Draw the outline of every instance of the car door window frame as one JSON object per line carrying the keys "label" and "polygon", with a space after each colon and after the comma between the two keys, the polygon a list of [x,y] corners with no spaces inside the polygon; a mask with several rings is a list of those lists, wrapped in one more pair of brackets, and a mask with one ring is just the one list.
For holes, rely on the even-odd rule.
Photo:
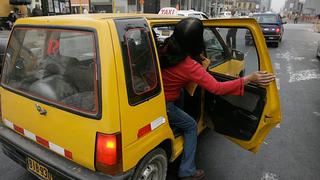
{"label": "car door window frame", "polygon": [[[226,55],[224,55],[224,60],[220,61],[219,62],[214,64],[210,64],[209,67],[210,68],[216,67],[228,61],[232,58],[230,50],[224,41],[222,37],[215,27],[205,26],[204,29],[208,29],[212,31],[215,36],[215,38],[216,38],[223,49],[223,53],[226,53]],[[206,51],[205,49],[205,53],[207,53]],[[206,47],[205,48],[206,50]]]}
{"label": "car door window frame", "polygon": [[[122,59],[124,66],[126,85],[128,100],[129,105],[135,106],[144,102],[160,94],[161,90],[159,67],[157,59],[154,45],[152,40],[151,31],[149,28],[148,24],[145,19],[141,18],[134,18],[130,19],[115,19],[114,21],[118,32],[118,36],[120,44],[120,48],[122,52]],[[130,51],[127,40],[126,33],[134,29],[141,29],[146,33],[148,46],[150,51],[149,52],[152,57],[151,59],[153,66],[156,83],[152,88],[146,91],[142,92],[137,92],[135,89],[133,74],[133,70],[131,62]]]}

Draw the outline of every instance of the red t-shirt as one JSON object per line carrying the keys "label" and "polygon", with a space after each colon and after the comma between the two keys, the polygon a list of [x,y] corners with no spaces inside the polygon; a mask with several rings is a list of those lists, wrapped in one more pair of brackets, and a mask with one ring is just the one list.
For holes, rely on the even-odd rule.
{"label": "red t-shirt", "polygon": [[164,69],[162,69],[162,77],[164,88],[165,97],[166,101],[174,101],[178,99],[180,95],[180,90],[184,87],[191,81],[196,83],[210,92],[217,95],[238,95],[242,96],[244,92],[244,82],[243,78],[233,80],[224,82],[219,82],[211,75],[198,63],[189,56],[187,58],[175,66]]}

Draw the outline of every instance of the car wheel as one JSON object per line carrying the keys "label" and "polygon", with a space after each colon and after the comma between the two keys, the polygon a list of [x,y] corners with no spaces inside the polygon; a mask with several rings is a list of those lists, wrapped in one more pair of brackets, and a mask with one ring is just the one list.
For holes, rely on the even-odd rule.
{"label": "car wheel", "polygon": [[167,156],[164,150],[160,148],[157,148],[148,153],[142,160],[139,164],[135,171],[133,178],[133,180],[165,180],[166,178],[168,162],[167,160]]}
{"label": "car wheel", "polygon": [[277,48],[279,46],[279,42],[275,42],[273,45],[275,45],[273,46]]}
{"label": "car wheel", "polygon": [[248,40],[245,41],[245,46],[249,46],[250,45],[250,41]]}

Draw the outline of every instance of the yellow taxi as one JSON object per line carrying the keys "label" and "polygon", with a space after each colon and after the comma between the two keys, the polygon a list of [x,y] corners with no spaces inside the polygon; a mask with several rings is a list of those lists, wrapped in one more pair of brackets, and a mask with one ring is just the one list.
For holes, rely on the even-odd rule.
{"label": "yellow taxi", "polygon": [[[48,180],[61,179],[166,179],[168,163],[172,162],[183,152],[183,136],[170,128],[167,116],[157,48],[159,43],[155,29],[164,26],[174,26],[182,17],[166,16],[147,14],[90,14],[88,15],[76,15],[19,19],[12,30],[5,54],[2,72],[0,92],[1,110],[0,139],[4,153],[39,178]],[[257,152],[261,144],[270,131],[281,119],[279,96],[276,83],[272,82],[269,86],[264,87],[253,84],[246,85],[244,96],[218,96],[207,92],[199,86],[191,93],[182,93],[180,104],[181,108],[197,120],[199,133],[209,126],[249,151]],[[272,65],[264,39],[258,24],[254,19],[218,19],[214,20],[204,20],[206,48],[204,54],[210,61],[208,70],[217,80],[224,81],[238,78],[241,71],[245,68],[246,72],[261,70],[273,73]],[[238,28],[237,48],[232,50],[226,46],[225,36],[229,28]],[[240,44],[245,42],[243,37],[248,30],[252,35],[255,45],[248,47]]]}

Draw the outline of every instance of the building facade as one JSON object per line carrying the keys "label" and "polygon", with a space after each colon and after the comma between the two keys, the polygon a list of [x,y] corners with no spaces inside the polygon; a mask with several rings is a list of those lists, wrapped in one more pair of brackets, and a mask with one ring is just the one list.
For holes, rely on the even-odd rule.
{"label": "building facade", "polygon": [[43,15],[58,15],[67,14],[71,14],[71,1],[69,0],[41,0],[41,5],[43,13]]}
{"label": "building facade", "polygon": [[89,11],[90,7],[89,4],[89,0],[72,0],[70,1],[71,5],[71,13],[73,14],[77,14],[85,12],[86,11],[84,10]]}
{"label": "building facade", "polygon": [[22,17],[24,17],[28,15],[28,13],[27,6],[23,5],[11,5],[9,2],[9,0],[0,0],[0,23],[1,25],[2,21],[6,21],[5,20],[8,16],[11,10],[12,12],[15,8],[18,9],[21,14]]}
{"label": "building facade", "polygon": [[216,2],[218,2],[218,6],[223,10],[223,3],[228,1],[228,4],[234,4],[235,0],[90,0],[90,10],[93,12],[117,12],[140,13],[158,13],[161,8],[168,7],[174,7],[181,10],[187,10],[192,9],[210,14],[216,7]]}
{"label": "building facade", "polygon": [[237,0],[237,10],[240,12],[246,12],[244,13],[253,12],[260,11],[260,0]]}
{"label": "building facade", "polygon": [[286,0],[284,8],[284,11],[288,13],[289,14],[302,14],[303,5],[303,1],[299,0]]}
{"label": "building facade", "polygon": [[260,11],[262,12],[266,12],[271,10],[271,4],[272,0],[261,0],[260,3]]}
{"label": "building facade", "polygon": [[314,16],[320,14],[320,0],[305,0],[305,2],[303,8],[303,14],[311,15]]}

